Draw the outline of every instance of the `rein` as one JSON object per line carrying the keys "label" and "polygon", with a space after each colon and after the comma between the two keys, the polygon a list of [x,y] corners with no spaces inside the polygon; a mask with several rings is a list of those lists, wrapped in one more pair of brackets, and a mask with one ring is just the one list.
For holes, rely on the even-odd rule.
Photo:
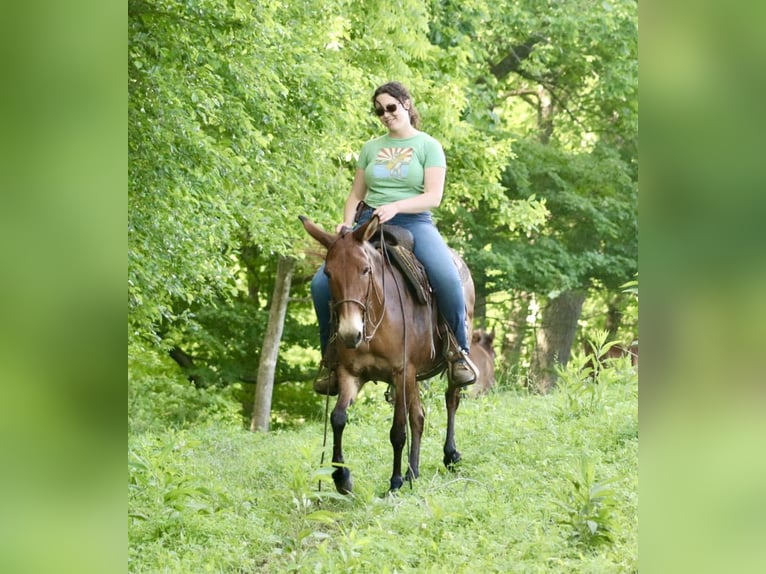
{"label": "rein", "polygon": [[396,285],[402,315],[403,335],[402,358],[402,380],[403,384],[402,393],[405,421],[405,439],[407,458],[407,464],[408,472],[404,475],[409,477],[408,481],[411,489],[413,488],[412,483],[412,476],[410,464],[411,447],[408,430],[409,424],[409,415],[407,405],[406,376],[404,374],[407,355],[407,320],[404,309],[404,303],[402,295],[402,288],[395,273],[386,249],[382,224],[379,229],[380,241],[380,247],[384,262],[383,269],[383,277],[385,280],[385,270],[386,264],[392,271],[392,276]]}

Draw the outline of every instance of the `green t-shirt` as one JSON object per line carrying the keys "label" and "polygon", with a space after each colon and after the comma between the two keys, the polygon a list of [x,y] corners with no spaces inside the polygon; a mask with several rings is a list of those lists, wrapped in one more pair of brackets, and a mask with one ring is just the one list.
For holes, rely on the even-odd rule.
{"label": "green t-shirt", "polygon": [[428,167],[446,167],[446,161],[442,145],[427,133],[419,132],[410,138],[396,139],[385,135],[369,141],[363,145],[357,164],[358,168],[365,170],[365,181],[368,190],[364,201],[370,206],[376,208],[389,203],[421,194],[424,189],[424,170]]}

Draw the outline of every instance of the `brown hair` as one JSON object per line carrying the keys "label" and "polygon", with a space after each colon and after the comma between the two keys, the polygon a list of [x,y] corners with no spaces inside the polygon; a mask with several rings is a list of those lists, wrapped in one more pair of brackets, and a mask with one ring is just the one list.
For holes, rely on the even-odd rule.
{"label": "brown hair", "polygon": [[375,105],[377,96],[383,93],[387,94],[399,101],[403,108],[406,101],[410,106],[408,111],[410,118],[411,125],[417,129],[420,122],[420,117],[415,107],[409,92],[403,84],[395,82],[389,82],[378,87],[375,91],[372,97],[373,106]]}

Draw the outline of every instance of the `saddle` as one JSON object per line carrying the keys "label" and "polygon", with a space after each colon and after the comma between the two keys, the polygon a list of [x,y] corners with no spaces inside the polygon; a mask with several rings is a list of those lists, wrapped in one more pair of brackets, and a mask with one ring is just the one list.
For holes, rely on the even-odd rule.
{"label": "saddle", "polygon": [[[419,303],[426,305],[430,304],[430,285],[423,266],[416,258],[413,251],[414,245],[414,238],[411,232],[401,227],[383,223],[381,227],[385,249],[385,253],[394,266],[402,272],[408,287]],[[381,244],[380,236],[376,235],[371,241],[372,245],[377,249],[381,249]]]}

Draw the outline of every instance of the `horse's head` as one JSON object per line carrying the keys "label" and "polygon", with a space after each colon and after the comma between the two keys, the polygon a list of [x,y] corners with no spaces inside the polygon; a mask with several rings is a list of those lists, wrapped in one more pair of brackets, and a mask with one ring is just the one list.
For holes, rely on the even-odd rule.
{"label": "horse's head", "polygon": [[325,273],[328,277],[333,303],[338,320],[338,336],[347,348],[357,348],[364,338],[364,327],[372,285],[373,257],[374,251],[367,243],[379,228],[379,219],[375,217],[355,230],[342,233],[338,235],[329,233],[323,230],[306,217],[300,217],[307,232],[327,249],[327,255],[325,261]]}
{"label": "horse's head", "polygon": [[479,375],[476,381],[471,387],[469,391],[470,396],[475,397],[485,393],[495,385],[495,368],[494,364],[495,356],[495,352],[493,346],[495,335],[494,329],[489,333],[481,329],[473,330],[472,341],[470,352],[471,358],[479,370]]}
{"label": "horse's head", "polygon": [[472,334],[472,350],[476,345],[484,348],[489,355],[494,359],[495,353],[493,346],[495,335],[494,327],[493,330],[489,333],[482,329],[475,329]]}

